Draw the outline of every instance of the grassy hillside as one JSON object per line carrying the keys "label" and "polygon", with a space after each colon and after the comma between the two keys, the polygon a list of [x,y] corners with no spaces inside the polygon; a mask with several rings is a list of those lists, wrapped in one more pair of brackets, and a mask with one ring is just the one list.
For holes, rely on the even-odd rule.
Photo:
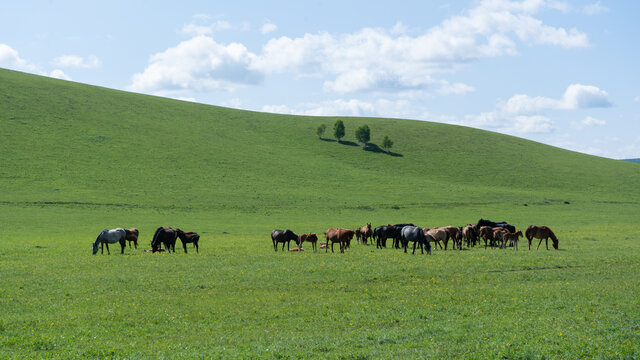
{"label": "grassy hillside", "polygon": [[[413,214],[425,215],[444,207],[468,204],[499,204],[503,206],[595,202],[640,202],[640,168],[632,164],[575,153],[508,136],[462,127],[425,122],[390,119],[346,118],[347,144],[317,140],[314,129],[322,122],[331,127],[336,118],[288,116],[241,111],[128,93],[3,70],[0,74],[0,114],[3,130],[1,134],[0,201],[3,207],[38,205],[45,203],[161,210],[182,209],[220,213],[239,212],[257,221],[270,223],[268,216],[277,216],[278,222],[290,215],[313,211],[328,220],[344,211],[352,215],[372,216],[370,209],[382,210],[387,218],[398,207],[402,216]],[[379,145],[385,133],[394,140],[394,157],[381,152],[364,151],[354,144],[353,131],[363,123],[372,128],[372,142]],[[420,215],[409,220],[420,222]]]}
{"label": "grassy hillside", "polygon": [[[584,155],[509,136],[462,127],[427,122],[376,118],[343,118],[348,131],[344,143],[316,139],[315,128],[324,122],[330,129],[337,118],[289,116],[249,112],[128,93],[9,71],[0,69],[0,216],[3,226],[0,239],[0,359],[45,358],[143,359],[148,358],[315,358],[346,359],[403,358],[538,359],[561,358],[640,358],[640,255],[640,233],[637,215],[640,211],[640,168],[636,164]],[[344,254],[274,252],[268,234],[274,228],[289,227],[297,232],[323,232],[327,227],[412,222],[425,226],[464,225],[481,217],[509,221],[521,229],[533,223],[550,225],[560,239],[560,251],[528,251],[524,240],[519,251],[476,248],[413,256],[397,250],[355,245]],[[159,224],[202,233],[200,253],[152,254],[144,251]],[[101,230],[121,226],[141,229],[141,249],[126,249],[123,257],[115,245],[111,255],[90,256],[90,244]],[[375,145],[387,134],[394,142],[393,154],[365,150],[354,144],[354,129],[368,123]]]}

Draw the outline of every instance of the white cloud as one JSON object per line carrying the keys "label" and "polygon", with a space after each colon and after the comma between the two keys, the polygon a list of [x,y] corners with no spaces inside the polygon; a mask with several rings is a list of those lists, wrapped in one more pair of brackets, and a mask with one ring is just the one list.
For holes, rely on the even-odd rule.
{"label": "white cloud", "polygon": [[256,56],[248,51],[242,44],[236,43],[225,45],[215,42],[212,38],[204,36],[197,36],[163,52],[153,55],[150,59],[150,65],[141,73],[134,75],[132,83],[128,88],[133,91],[150,92],[160,94],[172,93],[184,90],[205,91],[219,89],[232,91],[239,86],[247,84],[255,84],[261,81],[263,75],[249,67]]}
{"label": "white cloud", "polygon": [[[257,54],[251,53],[241,44],[215,44],[224,48],[232,45],[244,48],[244,57],[239,65],[243,70],[223,79],[221,71],[193,72],[194,62],[200,63],[196,67],[201,70],[217,68],[213,65],[202,64],[200,58],[190,60],[189,56],[202,57],[202,51],[186,52],[180,56],[181,62],[170,63],[165,58],[194,42],[214,41],[206,36],[218,30],[238,27],[222,20],[208,25],[187,24],[182,32],[196,37],[155,56],[143,74],[136,74],[131,88],[138,89],[171,90],[177,88],[187,89],[203,84],[192,75],[199,75],[211,84],[205,88],[226,87],[231,89],[230,83],[257,83],[237,78],[239,74],[249,75],[253,79],[276,73],[286,73],[296,77],[317,77],[323,79],[323,89],[327,92],[342,94],[361,92],[390,93],[424,90],[445,94],[465,94],[475,89],[465,84],[451,84],[440,78],[463,67],[471,61],[481,58],[518,55],[517,44],[558,46],[568,48],[589,46],[587,35],[577,30],[546,25],[535,14],[545,9],[566,10],[566,4],[558,1],[530,0],[515,2],[503,0],[486,0],[478,3],[476,7],[444,20],[439,24],[416,36],[409,35],[405,26],[399,22],[390,29],[366,28],[348,34],[331,34],[324,32],[292,38],[285,36],[269,40]],[[265,33],[276,28],[274,24],[265,24],[262,29]],[[247,23],[239,27],[249,28]],[[159,68],[168,73],[162,75]]]}
{"label": "white cloud", "polygon": [[606,125],[606,121],[602,120],[589,116],[586,117],[586,118],[580,121],[574,121],[571,123],[571,127],[577,130],[581,130],[587,127],[596,126],[604,126]]}
{"label": "white cloud", "polygon": [[56,69],[52,71],[47,75],[50,77],[58,79],[67,80],[69,80],[67,81],[73,80],[61,70],[60,69]]}
{"label": "white cloud", "polygon": [[78,56],[72,55],[68,55],[64,56],[58,57],[51,61],[53,66],[64,67],[90,68],[98,68],[101,64],[100,60],[96,56],[92,55],[86,58]]}
{"label": "white cloud", "polygon": [[267,34],[276,31],[278,27],[274,24],[270,23],[267,23],[262,26],[261,31],[262,34]]}
{"label": "white cloud", "polygon": [[291,107],[287,105],[267,105],[262,107],[261,111],[275,113],[316,116],[369,116],[392,117],[396,118],[403,117],[407,117],[408,113],[406,109],[410,109],[409,102],[405,100],[398,100],[394,101],[386,99],[379,99],[373,102],[363,101],[355,99],[346,100],[342,99],[337,99],[323,102],[301,104],[295,107]]}
{"label": "white cloud", "polygon": [[[555,127],[552,120],[544,112],[552,110],[570,110],[611,107],[611,103],[608,98],[607,92],[594,86],[578,84],[573,84],[568,86],[563,95],[560,99],[539,96],[535,97],[524,94],[515,94],[505,102],[499,102],[493,111],[467,115],[461,120],[448,121],[451,123],[494,130],[516,135],[520,135],[532,133],[544,133],[553,131]],[[601,126],[607,123],[592,117],[588,117],[581,121],[572,123],[572,127],[580,129],[590,126]]]}
{"label": "white cloud", "polygon": [[583,11],[585,14],[590,15],[594,15],[607,12],[609,11],[609,8],[603,5],[602,5],[600,1],[597,1],[597,2],[584,6]]}
{"label": "white cloud", "polygon": [[0,43],[0,67],[16,70],[31,72],[37,71],[37,67],[25,60],[20,57],[18,51],[17,51],[8,45]]}

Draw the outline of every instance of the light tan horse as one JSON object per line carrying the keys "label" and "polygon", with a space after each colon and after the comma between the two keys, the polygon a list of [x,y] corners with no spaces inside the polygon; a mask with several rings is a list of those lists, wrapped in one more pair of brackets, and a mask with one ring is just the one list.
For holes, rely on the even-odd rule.
{"label": "light tan horse", "polygon": [[361,228],[361,235],[363,244],[367,244],[368,239],[373,239],[372,237],[373,233],[371,223],[366,223],[368,224]]}
{"label": "light tan horse", "polygon": [[423,231],[426,236],[428,241],[434,242],[434,249],[440,246],[440,249],[443,249],[441,242],[445,242],[445,249],[446,251],[446,246],[449,235],[447,231],[442,228],[435,228],[431,229],[427,228],[423,228]]}
{"label": "light tan horse", "polygon": [[535,238],[540,239],[537,250],[541,244],[542,240],[545,240],[547,250],[549,250],[548,245],[548,239],[551,238],[552,240],[552,245],[557,251],[558,247],[559,241],[553,232],[549,227],[545,226],[529,225],[525,231],[525,235],[528,241],[529,245],[529,249],[530,251],[532,239]]}

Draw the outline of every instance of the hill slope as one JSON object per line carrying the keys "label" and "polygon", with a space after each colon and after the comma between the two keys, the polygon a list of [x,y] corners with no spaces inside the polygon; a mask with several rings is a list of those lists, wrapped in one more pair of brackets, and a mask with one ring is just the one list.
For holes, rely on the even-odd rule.
{"label": "hill slope", "polygon": [[[308,211],[327,213],[340,209],[389,211],[396,208],[435,209],[440,205],[461,204],[559,203],[566,201],[601,201],[640,202],[640,168],[633,164],[580,154],[509,136],[463,127],[419,121],[373,118],[343,118],[347,129],[346,143],[316,139],[315,128],[324,122],[330,129],[337,118],[290,116],[243,111],[117,91],[0,69],[0,119],[3,129],[1,136],[0,201],[7,206],[48,203],[74,205],[98,204],[150,209],[177,208],[224,212],[235,211],[259,217],[271,210],[297,213]],[[367,123],[372,130],[372,143],[379,144],[386,133],[394,141],[394,156],[378,151],[364,151],[354,143],[354,128]]]}

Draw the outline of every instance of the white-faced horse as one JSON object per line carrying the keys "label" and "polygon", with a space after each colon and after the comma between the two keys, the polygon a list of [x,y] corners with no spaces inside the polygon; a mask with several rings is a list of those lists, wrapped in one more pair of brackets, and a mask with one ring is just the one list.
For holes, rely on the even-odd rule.
{"label": "white-faced horse", "polygon": [[99,245],[101,245],[102,251],[101,253],[103,254],[105,243],[107,248],[108,254],[110,254],[108,243],[112,243],[111,244],[119,242],[121,246],[121,254],[125,253],[124,252],[126,240],[126,232],[123,228],[110,229],[112,230],[107,229],[103,230],[98,236],[96,240],[93,244],[93,255],[97,254]]}

